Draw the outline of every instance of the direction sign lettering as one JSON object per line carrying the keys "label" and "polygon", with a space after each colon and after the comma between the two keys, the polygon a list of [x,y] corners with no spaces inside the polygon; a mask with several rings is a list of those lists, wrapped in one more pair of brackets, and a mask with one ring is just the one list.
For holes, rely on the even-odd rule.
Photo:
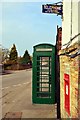
{"label": "direction sign lettering", "polygon": [[46,4],[47,5],[42,5],[42,12],[45,13],[54,13],[60,15],[62,15],[62,5],[58,5]]}

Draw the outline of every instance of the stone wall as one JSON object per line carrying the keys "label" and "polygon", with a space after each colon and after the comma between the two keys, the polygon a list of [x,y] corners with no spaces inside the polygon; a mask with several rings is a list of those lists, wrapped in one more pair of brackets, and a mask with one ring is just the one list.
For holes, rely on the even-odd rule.
{"label": "stone wall", "polygon": [[[79,118],[80,116],[80,56],[78,56],[74,58],[67,57],[66,55],[61,55],[60,58],[60,104],[61,114],[61,118]],[[66,111],[65,106],[65,95],[64,76],[65,73],[69,75],[70,81],[69,85],[70,83],[70,114]],[[60,54],[65,53],[65,50],[68,52],[73,49],[75,48],[79,48],[79,44],[77,43],[76,43],[70,47],[66,50],[67,49],[64,49],[60,51]],[[76,53],[77,50],[74,51],[69,54],[73,54]]]}

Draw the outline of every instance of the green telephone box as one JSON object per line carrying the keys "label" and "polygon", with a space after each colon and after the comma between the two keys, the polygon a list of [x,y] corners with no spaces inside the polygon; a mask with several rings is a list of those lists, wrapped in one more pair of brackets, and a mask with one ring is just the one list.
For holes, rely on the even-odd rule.
{"label": "green telephone box", "polygon": [[32,79],[32,102],[38,104],[54,104],[55,102],[55,46],[54,46],[50,44],[39,44],[35,46],[34,45],[33,60]]}

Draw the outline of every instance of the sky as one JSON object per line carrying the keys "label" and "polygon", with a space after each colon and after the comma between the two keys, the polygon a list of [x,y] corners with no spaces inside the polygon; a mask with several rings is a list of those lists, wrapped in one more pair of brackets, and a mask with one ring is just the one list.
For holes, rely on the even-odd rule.
{"label": "sky", "polygon": [[[19,56],[23,56],[24,53],[26,48],[31,56],[33,52],[33,46],[34,46],[41,43],[49,43],[55,45],[56,41],[57,28],[57,24],[60,28],[62,24],[61,16],[58,16],[54,14],[50,14],[42,13],[42,5],[47,3],[51,3],[53,2],[2,2],[4,3],[0,4],[0,25],[2,25],[2,27],[0,29],[0,43],[5,47],[9,49],[11,48],[13,44],[15,44],[17,49],[18,53]],[[53,3],[58,2],[55,0],[53,0],[54,1]]]}

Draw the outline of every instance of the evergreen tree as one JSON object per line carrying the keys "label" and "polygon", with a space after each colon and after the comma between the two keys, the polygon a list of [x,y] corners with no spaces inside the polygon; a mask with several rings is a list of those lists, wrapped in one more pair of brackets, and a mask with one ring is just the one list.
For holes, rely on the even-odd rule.
{"label": "evergreen tree", "polygon": [[18,56],[18,52],[17,52],[15,44],[13,44],[13,45],[10,52],[9,59],[9,60],[13,62],[17,62]]}
{"label": "evergreen tree", "polygon": [[27,50],[26,50],[22,58],[21,62],[22,64],[26,64],[30,63],[31,65],[31,58]]}

